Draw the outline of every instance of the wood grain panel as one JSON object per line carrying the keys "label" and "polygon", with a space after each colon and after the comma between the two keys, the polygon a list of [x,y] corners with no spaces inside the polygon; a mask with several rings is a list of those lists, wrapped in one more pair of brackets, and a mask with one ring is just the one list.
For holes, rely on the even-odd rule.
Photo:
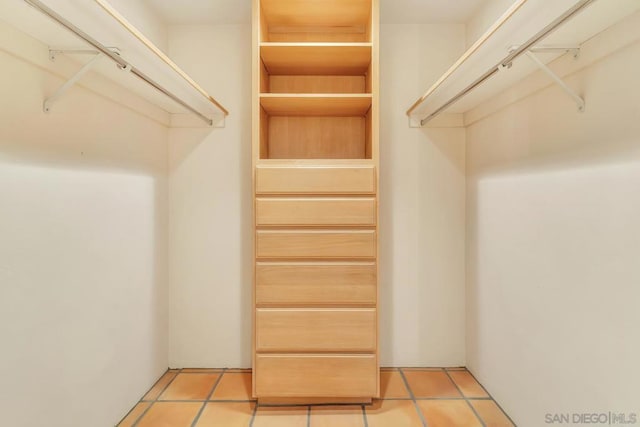
{"label": "wood grain panel", "polygon": [[357,94],[366,92],[366,85],[365,76],[328,76],[292,75],[288,76],[276,75],[270,77],[267,91],[266,89],[262,92],[281,93],[350,93]]}
{"label": "wood grain panel", "polygon": [[348,351],[356,352],[363,351],[374,351],[376,344],[376,310],[372,308],[360,309],[319,309],[259,308],[256,312],[256,350],[260,352],[310,352],[331,351],[335,352]]}
{"label": "wood grain panel", "polygon": [[256,203],[256,225],[261,226],[279,225],[283,226],[288,225],[315,225],[319,226],[328,225],[352,225],[371,226],[376,224],[376,207],[374,198],[257,198]]}
{"label": "wood grain panel", "polygon": [[377,299],[376,274],[376,263],[277,263],[257,262],[256,267],[256,288],[255,293],[256,305],[282,304],[317,305],[323,304],[344,305],[374,305]]}
{"label": "wood grain panel", "polygon": [[366,154],[366,143],[365,119],[360,117],[270,117],[269,122],[269,159],[363,159]]}
{"label": "wood grain panel", "polygon": [[284,27],[271,27],[268,36],[262,41],[279,42],[368,42],[371,40],[369,35],[362,26],[352,27],[329,28],[325,27]]}
{"label": "wood grain panel", "polygon": [[364,165],[360,166],[315,166],[311,167],[299,166],[285,167],[258,165],[256,169],[256,194],[285,194],[289,193],[308,194],[375,194],[375,170],[373,166]]}
{"label": "wood grain panel", "polygon": [[371,0],[324,0],[320,1],[298,0],[261,0],[262,10],[269,26],[302,26],[335,27],[364,26],[370,18]]}
{"label": "wood grain panel", "polygon": [[256,354],[256,397],[338,397],[375,396],[377,385],[377,368],[375,355],[284,355]]}
{"label": "wood grain panel", "polygon": [[256,234],[256,254],[258,258],[357,258],[374,258],[376,254],[376,232],[372,230],[347,230],[343,231],[325,230],[293,231],[283,230],[274,231],[268,230],[258,230]]}

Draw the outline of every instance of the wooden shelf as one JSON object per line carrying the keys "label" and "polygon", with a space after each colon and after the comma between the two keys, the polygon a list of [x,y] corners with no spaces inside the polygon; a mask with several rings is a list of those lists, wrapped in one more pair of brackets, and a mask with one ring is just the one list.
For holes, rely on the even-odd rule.
{"label": "wooden shelf", "polygon": [[364,116],[371,107],[372,97],[370,94],[261,94],[260,101],[262,106],[267,114],[275,116],[330,116],[335,117],[360,116]]}
{"label": "wooden shelf", "polygon": [[[497,108],[499,95],[539,70],[535,63],[527,58],[517,58],[508,69],[499,71],[472,90],[466,90],[485,73],[495,67],[509,54],[507,46],[521,46],[551,24],[577,2],[558,1],[554,2],[548,1],[542,9],[537,2],[527,2],[513,14],[497,21],[468,51],[464,53],[448,71],[436,80],[426,93],[413,104],[407,114],[416,121],[435,114],[451,100],[461,95],[456,101],[442,112],[457,114],[466,114],[482,105],[492,108]],[[640,10],[640,3],[636,0],[620,0],[613,2],[594,2],[541,40],[537,42],[533,48],[560,46],[584,48],[595,37],[622,20]],[[543,63],[550,63],[566,53],[564,49],[553,51],[535,53]],[[583,56],[575,63],[580,67],[586,66],[589,59]],[[514,98],[510,97],[500,102],[514,103]]]}
{"label": "wooden shelf", "polygon": [[[155,118],[167,126],[172,126],[171,114],[176,114],[175,118],[190,123],[189,117],[182,117],[192,112],[174,99],[177,98],[207,118],[219,120],[226,115],[226,110],[165,55],[139,31],[127,22],[126,27],[117,19],[126,19],[112,7],[107,14],[96,2],[82,2],[82,8],[76,0],[41,1],[46,9],[51,9],[54,15],[50,16],[24,1],[0,1],[0,15],[5,24],[2,29],[13,27],[17,30],[3,35],[3,48],[14,54],[31,62],[45,58],[44,66],[56,75],[72,75],[64,67],[80,69],[92,55],[75,55],[69,52],[57,54],[57,62],[48,61],[46,47],[80,49],[98,52],[96,48],[90,46],[77,35],[57,22],[52,16],[58,15],[70,25],[105,46],[117,48],[119,57],[156,84],[151,86],[133,73],[124,73],[109,59],[105,57],[95,64],[92,71],[109,81],[122,88],[122,93],[131,92],[135,101],[127,103],[127,107],[133,108],[145,114],[152,110]],[[114,100],[120,99],[110,90],[104,89],[104,84],[91,83],[101,95]],[[157,88],[173,94],[175,98],[169,97]],[[35,41],[42,42],[36,47]],[[24,48],[28,45],[34,48]]]}
{"label": "wooden shelf", "polygon": [[260,44],[261,57],[269,74],[274,75],[363,75],[367,73],[371,60],[372,43],[272,43],[268,42]]}

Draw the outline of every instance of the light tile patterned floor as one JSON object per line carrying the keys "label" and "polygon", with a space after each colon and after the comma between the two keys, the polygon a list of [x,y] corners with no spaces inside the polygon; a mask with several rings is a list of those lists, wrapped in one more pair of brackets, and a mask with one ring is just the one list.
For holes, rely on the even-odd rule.
{"label": "light tile patterned floor", "polygon": [[119,427],[414,427],[510,427],[515,426],[492,398],[465,368],[442,369],[438,368],[382,368],[381,373],[381,388],[382,398],[371,405],[270,407],[263,406],[257,407],[251,396],[251,370],[231,369],[187,369],[167,371],[120,423]]}

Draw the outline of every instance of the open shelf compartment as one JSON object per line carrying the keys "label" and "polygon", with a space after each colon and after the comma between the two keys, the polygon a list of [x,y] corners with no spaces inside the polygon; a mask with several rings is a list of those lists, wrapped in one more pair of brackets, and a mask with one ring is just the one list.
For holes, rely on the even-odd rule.
{"label": "open shelf compartment", "polygon": [[325,42],[337,41],[350,42],[366,42],[371,41],[371,0],[261,0],[262,12],[262,27],[261,42],[287,42],[292,41]]}
{"label": "open shelf compartment", "polygon": [[301,75],[365,75],[371,62],[371,43],[261,43],[261,57],[269,74],[274,75],[292,74]]}

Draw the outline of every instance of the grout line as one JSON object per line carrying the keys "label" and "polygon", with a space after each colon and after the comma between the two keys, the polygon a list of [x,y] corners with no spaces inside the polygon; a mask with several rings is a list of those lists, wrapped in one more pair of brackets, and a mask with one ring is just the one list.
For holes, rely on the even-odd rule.
{"label": "grout line", "polygon": [[518,426],[517,425],[506,412],[502,407],[493,397],[488,391],[477,379],[469,369],[467,369],[467,371],[472,377],[480,386],[487,394],[492,401],[496,404],[500,410],[514,426]]}
{"label": "grout line", "polygon": [[251,427],[253,426],[257,411],[258,407],[258,404],[256,400],[254,407],[252,415],[249,423],[249,427]]}
{"label": "grout line", "polygon": [[116,424],[116,427],[120,425],[131,413],[140,403],[148,403],[148,401],[146,402],[140,401],[134,405],[131,409],[131,410],[127,412],[123,418]]}
{"label": "grout line", "polygon": [[211,389],[200,409],[192,422],[191,427],[195,427],[201,416],[207,404],[207,401],[209,401],[225,373],[226,369],[223,369],[223,370],[219,375]]}
{"label": "grout line", "polygon": [[308,406],[307,409],[307,427],[311,427],[311,406]]}
{"label": "grout line", "polygon": [[422,423],[423,427],[428,427],[428,425],[418,405],[414,394],[405,376],[402,368],[398,368],[401,376],[413,402],[416,410]]}
{"label": "grout line", "polygon": [[[158,399],[166,390],[180,374],[183,370],[181,368],[176,374],[165,386],[151,403],[132,425],[132,427],[137,427],[139,423],[150,410],[153,406],[158,400]],[[162,375],[165,376],[166,372]],[[163,377],[161,376],[158,381]],[[166,371],[169,372],[169,370]]]}
{"label": "grout line", "polygon": [[425,398],[416,398],[417,401],[427,401],[432,400],[436,401],[441,400],[492,400],[489,398],[471,398],[473,399],[462,397],[429,397]]}
{"label": "grout line", "polygon": [[458,391],[464,398],[464,400],[468,406],[472,411],[480,423],[481,423],[482,427],[487,427],[484,421],[473,406],[469,401],[469,400],[456,383],[451,376],[448,371],[443,369],[443,371],[447,376],[450,381],[451,381]]}
{"label": "grout line", "polygon": [[365,405],[361,405],[361,408],[363,416],[364,423],[364,427],[368,427],[368,421],[367,419]]}

